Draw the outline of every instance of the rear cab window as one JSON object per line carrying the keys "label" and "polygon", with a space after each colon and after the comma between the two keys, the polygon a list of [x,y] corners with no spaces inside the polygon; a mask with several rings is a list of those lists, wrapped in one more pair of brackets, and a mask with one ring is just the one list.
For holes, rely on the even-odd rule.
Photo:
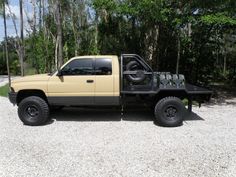
{"label": "rear cab window", "polygon": [[95,61],[95,74],[98,75],[112,75],[112,59],[108,58],[96,58]]}

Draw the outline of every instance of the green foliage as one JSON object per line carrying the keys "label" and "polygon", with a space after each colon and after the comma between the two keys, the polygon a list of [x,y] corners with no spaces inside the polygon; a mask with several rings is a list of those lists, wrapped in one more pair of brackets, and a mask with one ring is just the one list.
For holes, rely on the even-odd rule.
{"label": "green foliage", "polygon": [[9,88],[8,84],[5,85],[0,87],[0,96],[8,97],[6,96],[8,96]]}
{"label": "green foliage", "polygon": [[[8,41],[8,46],[9,58],[9,62],[11,74],[16,75],[18,75],[20,73],[20,69],[18,57],[15,50],[14,45],[12,43],[14,40],[14,38],[9,38]],[[2,41],[0,44],[0,74],[7,74],[7,69],[4,50],[4,45],[5,41]]]}
{"label": "green foliage", "polygon": [[94,0],[93,3],[93,7],[96,9],[101,9],[99,10],[105,9],[109,11],[114,11],[116,9],[116,5],[117,5],[115,1],[113,0]]}
{"label": "green foliage", "polygon": [[51,69],[52,71],[52,66],[54,62],[54,46],[53,41],[46,38],[42,32],[40,32],[35,34],[31,37],[26,40],[25,43],[27,47],[26,50],[26,57],[27,61],[31,66],[35,68],[36,72],[37,73],[41,73],[50,72]]}
{"label": "green foliage", "polygon": [[30,66],[29,66],[25,68],[25,74],[26,76],[31,75],[37,74],[37,73],[36,69]]}
{"label": "green foliage", "polygon": [[201,22],[202,22],[208,25],[236,25],[236,18],[234,17],[230,17],[226,15],[223,13],[215,13],[217,14],[205,15],[201,17]]}
{"label": "green foliage", "polygon": [[10,65],[10,69],[13,75],[17,75],[20,71],[20,65],[19,60],[15,60],[13,61],[12,61]]}

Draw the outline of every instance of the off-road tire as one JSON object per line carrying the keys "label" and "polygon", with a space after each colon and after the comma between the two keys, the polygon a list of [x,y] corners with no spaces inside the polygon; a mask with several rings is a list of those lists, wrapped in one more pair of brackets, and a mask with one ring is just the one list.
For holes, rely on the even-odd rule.
{"label": "off-road tire", "polygon": [[20,119],[25,125],[36,126],[45,124],[49,117],[49,107],[46,101],[43,99],[39,97],[35,96],[31,96],[24,99],[19,103],[18,108],[18,115]]}
{"label": "off-road tire", "polygon": [[156,104],[154,112],[155,116],[155,123],[156,123],[162,126],[169,127],[174,127],[182,125],[184,117],[185,116],[187,111],[184,105],[180,99],[176,97],[166,97],[162,99]]}

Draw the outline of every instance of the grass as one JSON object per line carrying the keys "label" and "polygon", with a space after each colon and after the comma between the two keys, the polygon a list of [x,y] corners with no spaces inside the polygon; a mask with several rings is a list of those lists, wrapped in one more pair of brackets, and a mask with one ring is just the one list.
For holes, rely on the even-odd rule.
{"label": "grass", "polygon": [[[186,98],[182,100],[183,104],[186,106],[188,105],[188,98],[187,100]],[[198,106],[199,105],[197,101],[193,101],[192,104],[193,105]]]}
{"label": "grass", "polygon": [[0,96],[2,96],[7,97],[8,95],[9,89],[8,84],[5,85],[0,87]]}

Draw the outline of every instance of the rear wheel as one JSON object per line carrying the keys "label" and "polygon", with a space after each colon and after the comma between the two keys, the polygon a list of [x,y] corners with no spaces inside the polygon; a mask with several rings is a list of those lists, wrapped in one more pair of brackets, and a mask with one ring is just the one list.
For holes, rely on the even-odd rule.
{"label": "rear wheel", "polygon": [[155,119],[157,123],[163,126],[170,127],[175,127],[181,125],[183,121],[183,119],[186,113],[186,109],[184,105],[180,99],[176,97],[167,97],[162,99],[156,104],[155,109]]}
{"label": "rear wheel", "polygon": [[24,124],[27,125],[35,126],[44,124],[48,120],[49,114],[49,108],[47,102],[41,98],[36,96],[31,96],[24,99],[19,103],[18,108],[18,113],[19,117]]}

